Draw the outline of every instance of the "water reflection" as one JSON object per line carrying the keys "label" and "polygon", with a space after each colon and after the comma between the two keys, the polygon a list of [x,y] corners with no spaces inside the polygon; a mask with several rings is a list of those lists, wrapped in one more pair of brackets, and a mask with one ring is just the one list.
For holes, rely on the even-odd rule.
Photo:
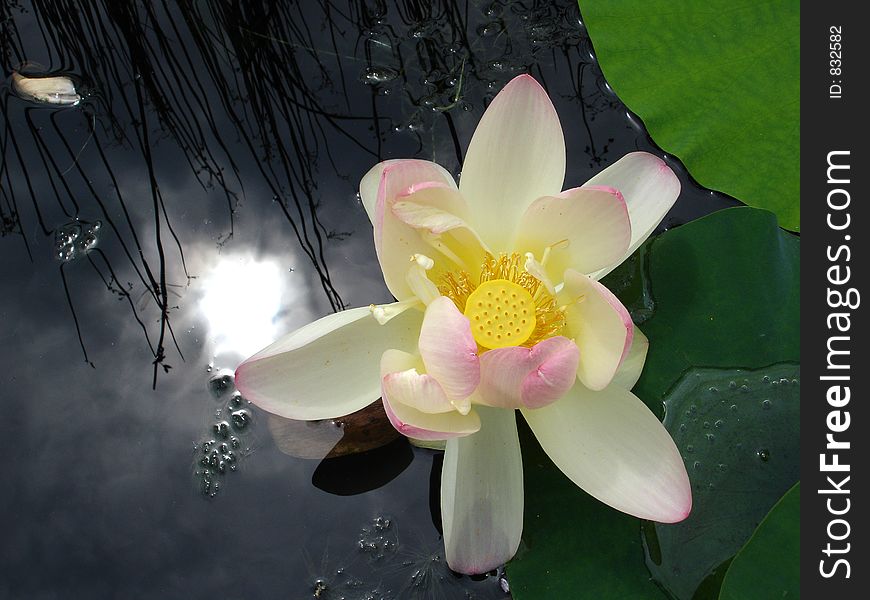
{"label": "water reflection", "polygon": [[205,276],[202,284],[203,294],[199,307],[207,322],[207,330],[214,345],[214,354],[247,357],[276,339],[276,318],[283,305],[293,306],[304,290],[291,290],[285,294],[287,283],[277,262],[264,262],[241,256],[222,256]]}

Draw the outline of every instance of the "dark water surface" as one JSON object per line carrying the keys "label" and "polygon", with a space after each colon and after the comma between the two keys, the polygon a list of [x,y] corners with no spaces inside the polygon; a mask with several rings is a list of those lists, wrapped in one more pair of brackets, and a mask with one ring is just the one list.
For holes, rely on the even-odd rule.
{"label": "dark water surface", "polygon": [[[390,301],[377,264],[368,220],[356,195],[358,180],[378,159],[412,157],[436,160],[457,175],[463,152],[487,103],[511,77],[529,71],[547,88],[562,119],[568,151],[567,187],[574,187],[630,150],[660,151],[604,83],[574,2],[328,2],[85,2],[36,0],[0,6],[3,78],[0,189],[0,350],[3,362],[2,481],[0,504],[0,598],[505,598],[501,573],[473,580],[448,571],[430,509],[430,479],[437,481],[440,455],[398,441],[371,455],[323,461],[289,457],[273,441],[266,414],[236,397],[222,373],[274,338],[336,309]],[[15,96],[9,82],[14,69],[33,74],[60,73],[73,77],[85,98],[76,108],[45,107]],[[663,226],[673,226],[736,202],[693,185],[680,164],[666,157],[682,179],[685,191]]]}

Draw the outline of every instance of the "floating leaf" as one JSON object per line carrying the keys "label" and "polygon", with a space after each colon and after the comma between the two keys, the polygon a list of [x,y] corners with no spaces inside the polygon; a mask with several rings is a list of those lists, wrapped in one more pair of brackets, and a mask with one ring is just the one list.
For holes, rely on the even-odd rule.
{"label": "floating leaf", "polygon": [[750,205],[775,211],[783,227],[799,231],[799,121],[800,111],[799,32],[799,3],[788,0],[770,0],[737,4],[728,0],[710,0],[703,2],[663,0],[580,0],[580,6],[605,77],[625,104],[642,118],[653,139],[667,151],[679,157],[702,185],[731,194]]}
{"label": "floating leaf", "polygon": [[694,507],[689,517],[676,525],[655,524],[645,529],[649,546],[656,546],[647,555],[647,562],[653,577],[678,599],[692,600],[701,583],[742,547],[770,508],[799,479],[799,367],[791,362],[751,371],[740,369],[691,369],[666,397],[665,423],[684,459],[692,485]]}
{"label": "floating leaf", "polygon": [[751,539],[735,557],[725,577],[719,600],[743,600],[747,598],[796,599],[800,597],[800,482],[787,492],[768,514],[756,530]]}
{"label": "floating leaf", "polygon": [[[781,362],[800,362],[799,309],[799,239],[779,229],[771,212],[742,207],[723,210],[669,231],[648,242],[640,251],[648,253],[644,271],[636,270],[635,277],[648,278],[655,308],[641,328],[650,340],[650,347],[643,373],[634,392],[660,415],[665,394],[688,369],[696,366],[730,368],[758,368]],[[610,277],[625,275],[615,272]]]}

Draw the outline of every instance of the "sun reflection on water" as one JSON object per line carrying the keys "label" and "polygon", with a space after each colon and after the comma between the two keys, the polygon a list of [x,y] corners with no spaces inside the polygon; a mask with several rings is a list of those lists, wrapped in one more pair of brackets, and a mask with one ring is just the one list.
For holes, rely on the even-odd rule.
{"label": "sun reflection on water", "polygon": [[208,324],[209,337],[214,345],[214,356],[229,354],[247,357],[272,342],[276,336],[276,319],[282,306],[285,278],[280,266],[275,261],[259,261],[247,258],[233,257],[223,257],[206,276],[203,287],[204,292],[200,304],[200,309]]}

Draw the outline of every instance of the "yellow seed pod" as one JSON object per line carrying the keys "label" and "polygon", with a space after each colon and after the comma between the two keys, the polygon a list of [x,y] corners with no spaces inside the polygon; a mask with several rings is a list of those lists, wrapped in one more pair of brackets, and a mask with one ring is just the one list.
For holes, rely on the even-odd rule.
{"label": "yellow seed pod", "polygon": [[497,279],[482,283],[469,296],[466,303],[464,314],[470,321],[473,337],[480,346],[491,349],[520,345],[530,337],[536,327],[535,306],[533,298],[529,292],[521,286],[506,279]]}

